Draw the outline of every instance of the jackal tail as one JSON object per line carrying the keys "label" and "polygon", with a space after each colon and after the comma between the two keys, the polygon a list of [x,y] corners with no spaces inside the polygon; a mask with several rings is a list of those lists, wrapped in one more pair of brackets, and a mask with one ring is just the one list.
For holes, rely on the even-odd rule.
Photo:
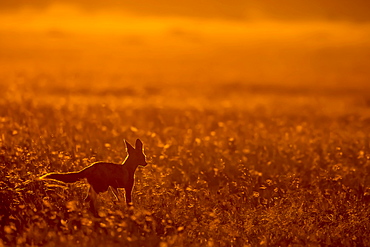
{"label": "jackal tail", "polygon": [[67,183],[73,183],[83,178],[85,178],[84,177],[81,171],[77,172],[61,173],[49,173],[44,175],[39,178],[42,179],[52,179],[60,181]]}

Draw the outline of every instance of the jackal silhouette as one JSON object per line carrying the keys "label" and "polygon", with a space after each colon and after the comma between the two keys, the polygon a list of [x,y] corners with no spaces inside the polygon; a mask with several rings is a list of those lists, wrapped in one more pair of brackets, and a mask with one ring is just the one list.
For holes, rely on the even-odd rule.
{"label": "jackal silhouette", "polygon": [[90,186],[88,193],[85,199],[90,201],[90,209],[96,213],[96,197],[98,193],[106,192],[110,186],[115,197],[119,200],[117,188],[124,188],[126,201],[127,205],[132,205],[132,191],[134,184],[134,174],[138,166],[146,166],[147,164],[142,142],[137,138],[135,145],[135,148],[126,141],[125,142],[128,154],[123,163],[119,164],[104,162],[96,162],[85,168],[77,172],[59,173],[49,173],[44,175],[39,179],[51,179],[61,181],[67,183],[73,183],[81,179],[86,178]]}

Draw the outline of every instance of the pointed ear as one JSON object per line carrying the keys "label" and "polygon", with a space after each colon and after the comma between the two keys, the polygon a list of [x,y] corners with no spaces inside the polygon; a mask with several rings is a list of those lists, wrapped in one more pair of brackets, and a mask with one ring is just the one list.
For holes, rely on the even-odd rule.
{"label": "pointed ear", "polygon": [[135,145],[135,149],[138,150],[142,150],[143,146],[142,142],[140,141],[142,140],[137,139]]}
{"label": "pointed ear", "polygon": [[126,148],[128,153],[130,154],[134,151],[136,150],[131,146],[133,145],[129,144],[125,139]]}

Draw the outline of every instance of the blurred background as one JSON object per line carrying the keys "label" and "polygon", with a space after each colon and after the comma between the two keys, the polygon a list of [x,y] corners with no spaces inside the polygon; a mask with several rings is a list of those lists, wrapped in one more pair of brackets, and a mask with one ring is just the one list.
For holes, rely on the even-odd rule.
{"label": "blurred background", "polygon": [[[0,1],[0,72],[3,83],[10,76],[47,76],[43,83],[53,83],[51,77],[65,76],[63,83],[123,83],[127,85],[138,83],[162,85],[181,84],[212,85],[216,84],[266,86],[270,88],[289,87],[301,87],[359,89],[369,88],[370,71],[369,67],[370,49],[370,2],[363,0],[348,1],[344,0],[328,1],[315,0],[302,2],[293,0],[275,1],[246,1],[238,0],[202,1],[186,0],[173,1],[163,0],[154,1],[82,0],[37,0],[31,1]],[[84,80],[75,80],[78,76]]]}

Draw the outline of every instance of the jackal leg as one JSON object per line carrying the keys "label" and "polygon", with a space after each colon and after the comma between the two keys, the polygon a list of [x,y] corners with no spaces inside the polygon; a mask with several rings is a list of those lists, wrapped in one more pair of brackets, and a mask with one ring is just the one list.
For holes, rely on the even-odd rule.
{"label": "jackal leg", "polygon": [[132,191],[133,185],[130,186],[126,187],[125,188],[125,192],[126,202],[128,206],[133,206],[132,199]]}
{"label": "jackal leg", "polygon": [[100,216],[98,215],[97,194],[94,189],[90,186],[89,187],[88,192],[86,197],[85,200],[86,201],[88,201],[90,206],[90,211],[96,216]]}
{"label": "jackal leg", "polygon": [[118,188],[110,187],[113,195],[114,195],[117,200],[117,201],[121,201],[119,197],[119,193],[117,189]]}
{"label": "jackal leg", "polygon": [[91,187],[89,184],[88,189],[86,195],[84,199],[84,201],[90,201],[91,200],[90,195],[90,191]]}

